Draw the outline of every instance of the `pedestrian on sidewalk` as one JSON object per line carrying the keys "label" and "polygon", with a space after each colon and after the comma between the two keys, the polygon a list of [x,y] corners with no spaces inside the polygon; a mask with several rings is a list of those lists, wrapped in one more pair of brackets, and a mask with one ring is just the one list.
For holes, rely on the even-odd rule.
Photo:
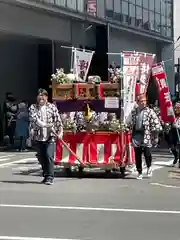
{"label": "pedestrian on sidewalk", "polygon": [[15,135],[18,140],[19,138],[19,145],[17,150],[21,152],[23,151],[27,151],[26,146],[27,139],[29,134],[29,118],[28,109],[27,105],[25,101],[21,101],[18,106],[18,110],[19,108],[17,115],[16,124]]}
{"label": "pedestrian on sidewalk", "polygon": [[13,148],[14,146],[15,126],[16,128],[16,118],[18,110],[18,105],[15,98],[12,93],[8,92],[7,94],[6,92],[6,99],[4,103],[4,107],[3,111],[5,120],[5,136],[8,136],[9,140],[10,147]]}
{"label": "pedestrian on sidewalk", "polygon": [[31,134],[37,142],[38,150],[38,155],[37,153],[38,159],[42,167],[44,180],[41,182],[47,185],[52,185],[54,177],[54,157],[56,146],[56,138],[62,139],[63,133],[63,127],[61,119],[59,112],[57,108],[54,104],[48,102],[48,92],[44,89],[39,89],[36,104],[32,104],[29,109],[30,125],[30,132]]}
{"label": "pedestrian on sidewalk", "polygon": [[141,179],[143,178],[142,171],[142,153],[144,153],[144,155],[147,167],[147,176],[150,177],[152,176],[152,166],[151,168],[152,160],[152,153],[151,155],[152,148],[155,144],[157,147],[159,139],[158,138],[159,134],[162,129],[159,119],[157,115],[152,108],[151,110],[147,105],[146,95],[140,95],[138,99],[138,107],[133,111],[132,116],[132,142],[134,146],[135,150],[135,155],[136,167],[138,172],[138,176],[137,179]]}
{"label": "pedestrian on sidewalk", "polygon": [[180,103],[176,103],[175,106],[175,117],[176,119],[174,125],[173,123],[170,131],[169,134],[169,139],[171,146],[171,151],[174,156],[174,160],[173,163],[174,167],[179,161],[179,169],[180,167],[180,141],[178,132],[179,134],[180,132]]}

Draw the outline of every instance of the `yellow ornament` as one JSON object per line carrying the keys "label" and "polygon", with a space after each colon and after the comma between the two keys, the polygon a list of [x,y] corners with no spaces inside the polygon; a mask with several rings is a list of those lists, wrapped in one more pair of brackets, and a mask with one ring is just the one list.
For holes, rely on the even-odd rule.
{"label": "yellow ornament", "polygon": [[89,106],[89,104],[87,104],[87,112],[83,112],[83,114],[86,120],[89,121],[91,118],[91,110]]}

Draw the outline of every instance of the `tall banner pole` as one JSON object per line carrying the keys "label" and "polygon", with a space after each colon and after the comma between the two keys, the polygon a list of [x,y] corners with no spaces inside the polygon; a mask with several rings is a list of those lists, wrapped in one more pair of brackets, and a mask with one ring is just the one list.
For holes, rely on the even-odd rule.
{"label": "tall banner pole", "polygon": [[86,81],[87,77],[90,67],[91,63],[94,53],[94,51],[92,51],[91,54],[88,65],[87,64],[87,69],[84,76],[84,81]]}
{"label": "tall banner pole", "polygon": [[[120,80],[120,99],[119,103],[120,107],[120,120],[121,124],[125,125],[124,118],[124,103],[125,105],[124,98],[125,97],[124,94],[125,94],[124,92],[124,71],[123,74],[123,78],[121,79]],[[120,144],[121,148],[120,157],[121,160],[122,162],[124,168],[125,166],[124,167],[125,163],[126,153],[125,138],[125,134],[124,129],[121,130],[120,139]],[[124,65],[123,53],[121,53],[120,56],[120,68],[122,72],[123,70],[123,63]]]}
{"label": "tall banner pole", "polygon": [[74,57],[74,47],[72,47],[71,56],[71,61],[70,72],[74,72],[74,71],[73,67],[75,58]]}

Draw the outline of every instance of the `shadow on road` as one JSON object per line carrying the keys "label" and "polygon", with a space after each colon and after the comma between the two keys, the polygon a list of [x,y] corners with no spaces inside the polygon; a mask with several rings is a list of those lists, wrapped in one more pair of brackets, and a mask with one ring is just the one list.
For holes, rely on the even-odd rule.
{"label": "shadow on road", "polygon": [[[55,171],[55,178],[63,178],[80,179],[125,179],[133,179],[135,178],[128,175],[123,176],[118,172],[107,173],[105,172],[85,172],[87,171],[81,172],[71,172],[59,170],[60,171]],[[42,174],[40,170],[34,169],[31,170],[18,172],[19,173],[13,173],[13,175],[21,175],[28,176],[26,175],[37,176],[42,176]]]}
{"label": "shadow on road", "polygon": [[41,184],[41,182],[37,181],[33,181],[19,180],[20,181],[16,180],[8,180],[10,181],[6,180],[4,181],[0,181],[0,183],[4,183],[15,184]]}

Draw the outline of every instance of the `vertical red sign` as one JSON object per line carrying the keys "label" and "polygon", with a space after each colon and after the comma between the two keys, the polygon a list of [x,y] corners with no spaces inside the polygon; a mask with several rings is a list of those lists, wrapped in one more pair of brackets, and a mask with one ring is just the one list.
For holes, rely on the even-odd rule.
{"label": "vertical red sign", "polygon": [[162,121],[166,123],[173,123],[175,120],[174,112],[170,95],[166,79],[167,79],[167,77],[163,66],[160,62],[160,64],[153,65],[152,70],[152,75],[156,82],[158,88],[159,96],[160,109],[161,117]]}

